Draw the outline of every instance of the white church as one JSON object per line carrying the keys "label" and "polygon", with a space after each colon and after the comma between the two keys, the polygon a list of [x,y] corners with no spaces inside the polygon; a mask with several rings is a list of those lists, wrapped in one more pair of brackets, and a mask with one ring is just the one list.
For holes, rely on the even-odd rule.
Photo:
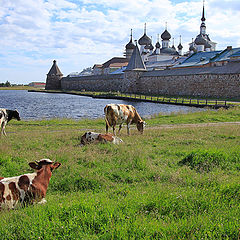
{"label": "white church", "polygon": [[[148,70],[153,70],[170,68],[181,63],[188,57],[192,54],[198,52],[204,52],[215,51],[216,47],[216,43],[210,40],[210,36],[206,33],[205,14],[204,4],[203,3],[202,18],[201,17],[200,33],[196,37],[189,45],[189,49],[183,56],[183,47],[181,43],[181,37],[180,35],[179,42],[177,49],[174,45],[174,37],[172,41],[172,46],[170,46],[171,39],[171,35],[167,29],[167,25],[164,31],[161,35],[161,44],[158,33],[158,39],[156,43],[154,48],[151,37],[147,36],[146,23],[145,23],[143,36],[137,41],[140,47],[140,53],[143,61],[145,65]],[[126,58],[130,59],[133,51],[137,43],[133,43],[132,35],[132,31],[131,29],[130,41],[125,47],[125,54]]]}

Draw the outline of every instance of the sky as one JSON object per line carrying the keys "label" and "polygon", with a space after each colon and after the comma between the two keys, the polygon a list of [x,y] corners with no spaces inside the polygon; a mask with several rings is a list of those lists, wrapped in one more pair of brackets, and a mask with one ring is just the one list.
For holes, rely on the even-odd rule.
{"label": "sky", "polygon": [[[189,50],[189,43],[199,34],[201,21],[203,0],[0,0],[0,82],[7,82],[18,84],[27,84],[31,82],[45,82],[47,74],[55,59],[64,77],[73,72],[81,72],[84,68],[91,67],[95,64],[101,64],[113,57],[122,57],[125,47],[130,38],[130,29],[133,29],[133,39],[139,39],[143,34],[145,22],[147,27],[147,35],[151,37],[155,46],[158,34],[162,34],[167,23],[167,28],[174,40],[175,47],[179,44],[179,36],[182,36],[183,53]],[[217,50],[222,50],[229,46],[240,47],[240,0],[205,0],[206,30],[211,40],[217,43]]]}

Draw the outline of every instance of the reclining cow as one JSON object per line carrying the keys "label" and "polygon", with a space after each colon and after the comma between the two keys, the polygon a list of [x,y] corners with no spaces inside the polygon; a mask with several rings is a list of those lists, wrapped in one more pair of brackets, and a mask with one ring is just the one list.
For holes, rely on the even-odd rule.
{"label": "reclining cow", "polygon": [[81,144],[79,145],[83,146],[87,144],[94,143],[107,143],[109,142],[114,144],[118,144],[123,142],[122,139],[118,138],[119,137],[114,136],[111,134],[103,134],[92,132],[86,132],[81,138]]}
{"label": "reclining cow", "polygon": [[11,209],[15,208],[19,204],[23,206],[27,204],[42,203],[46,202],[45,198],[48,186],[53,170],[58,168],[61,164],[58,162],[53,163],[50,159],[42,159],[38,162],[30,162],[29,166],[35,170],[37,170],[33,173],[29,173],[14,177],[4,178],[1,177],[0,184],[0,209]]}
{"label": "reclining cow", "polygon": [[132,105],[118,104],[107,104],[104,109],[106,125],[106,131],[108,134],[108,128],[111,127],[113,128],[113,132],[115,136],[115,128],[118,123],[119,125],[119,129],[118,134],[119,134],[122,127],[122,124],[125,123],[127,124],[127,133],[129,136],[129,131],[131,123],[132,124],[136,124],[137,128],[140,133],[143,133],[145,123],[140,116],[137,111]]}
{"label": "reclining cow", "polygon": [[11,110],[0,108],[0,123],[1,131],[0,135],[4,134],[6,136],[5,128],[7,124],[10,120],[15,119],[19,121],[21,120],[20,117],[19,112],[16,110]]}

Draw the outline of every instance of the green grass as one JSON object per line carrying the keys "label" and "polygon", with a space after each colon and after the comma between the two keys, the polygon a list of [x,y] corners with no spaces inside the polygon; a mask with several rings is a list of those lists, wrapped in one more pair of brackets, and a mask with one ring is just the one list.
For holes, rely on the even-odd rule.
{"label": "green grass", "polygon": [[140,100],[154,101],[176,104],[200,105],[204,106],[208,105],[208,107],[213,107],[217,105],[223,106],[227,105],[228,107],[239,106],[240,106],[240,99],[238,98],[231,99],[223,98],[217,99],[208,97],[204,98],[199,97],[197,98],[193,98],[189,96],[172,96],[154,95],[132,94],[128,93],[112,92],[94,92],[88,91],[66,90],[47,90],[35,89],[34,91],[42,92],[57,93],[61,93],[87,96],[98,97],[108,98],[111,97],[117,97],[132,98]]}
{"label": "green grass", "polygon": [[122,130],[121,137],[125,143],[117,146],[109,144],[90,145],[83,147],[79,146],[79,138],[87,129],[104,132],[105,125],[103,119],[74,121],[70,119],[57,119],[37,121],[11,121],[6,129],[8,136],[1,138],[0,153],[0,176],[14,176],[29,172],[28,162],[47,157],[55,161],[60,161],[63,165],[54,172],[49,185],[47,196],[47,204],[30,206],[0,213],[0,233],[1,239],[121,239],[238,239],[240,223],[240,177],[239,173],[240,163],[240,126],[235,124],[207,125],[178,125],[180,124],[218,122],[237,122],[240,118],[240,108],[234,108],[229,110],[207,111],[197,113],[183,114],[159,115],[146,120],[147,128],[143,135],[139,134],[135,127],[131,127],[131,135],[127,136],[125,126]]}
{"label": "green grass", "polygon": [[39,88],[35,88],[30,86],[24,85],[20,86],[16,86],[4,87],[0,87],[0,90],[39,90]]}

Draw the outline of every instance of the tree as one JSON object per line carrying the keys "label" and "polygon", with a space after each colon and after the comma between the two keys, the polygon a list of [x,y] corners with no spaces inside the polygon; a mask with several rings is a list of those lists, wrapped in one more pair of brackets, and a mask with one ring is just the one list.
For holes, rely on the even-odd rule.
{"label": "tree", "polygon": [[6,81],[5,86],[6,87],[11,87],[11,85],[9,81]]}

